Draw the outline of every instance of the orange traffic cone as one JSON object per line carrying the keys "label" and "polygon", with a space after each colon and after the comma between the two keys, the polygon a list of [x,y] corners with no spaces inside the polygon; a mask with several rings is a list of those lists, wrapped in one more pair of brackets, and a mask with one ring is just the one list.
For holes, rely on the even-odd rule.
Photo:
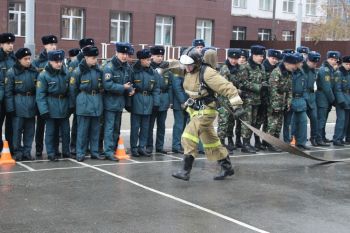
{"label": "orange traffic cone", "polygon": [[4,140],[3,143],[3,148],[1,153],[0,164],[0,165],[9,164],[14,164],[16,163],[14,159],[12,158],[9,148],[8,141]]}
{"label": "orange traffic cone", "polygon": [[120,160],[125,159],[129,159],[130,157],[130,156],[126,154],[126,152],[122,137],[120,136],[118,141],[118,145],[114,156],[118,159]]}
{"label": "orange traffic cone", "polygon": [[296,141],[294,136],[293,136],[291,141],[290,144],[290,145],[295,146],[296,145]]}

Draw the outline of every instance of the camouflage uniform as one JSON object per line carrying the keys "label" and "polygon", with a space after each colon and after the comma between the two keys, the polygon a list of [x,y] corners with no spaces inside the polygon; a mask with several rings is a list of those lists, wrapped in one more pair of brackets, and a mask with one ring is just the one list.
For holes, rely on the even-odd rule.
{"label": "camouflage uniform", "polygon": [[284,111],[290,107],[292,99],[292,72],[287,71],[283,63],[276,68],[272,72],[269,80],[270,88],[270,102],[268,110],[268,121],[267,132],[271,135],[278,138],[280,134],[282,126],[283,116]]}

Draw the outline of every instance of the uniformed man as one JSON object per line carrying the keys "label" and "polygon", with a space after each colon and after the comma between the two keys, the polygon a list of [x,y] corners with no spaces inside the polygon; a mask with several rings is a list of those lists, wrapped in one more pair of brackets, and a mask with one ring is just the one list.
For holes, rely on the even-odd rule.
{"label": "uniformed man", "polygon": [[187,102],[188,107],[187,109],[191,118],[184,131],[182,138],[182,144],[184,148],[184,162],[183,167],[180,171],[173,173],[173,177],[184,180],[189,180],[192,167],[195,158],[198,154],[197,145],[200,139],[202,141],[206,155],[209,160],[217,160],[221,168],[220,173],[213,178],[216,180],[221,180],[228,176],[235,174],[226,149],[222,146],[218,137],[214,129],[213,123],[217,115],[215,99],[214,93],[216,92],[228,97],[231,105],[235,109],[243,103],[236,88],[215,70],[207,66],[202,66],[202,59],[201,54],[196,51],[195,47],[190,47],[181,55],[180,62],[186,67],[186,73],[184,83],[184,89],[190,98]]}
{"label": "uniformed man", "polygon": [[[16,58],[13,51],[14,49],[15,36],[11,33],[3,33],[1,34],[0,35],[0,72],[2,73],[3,81],[3,86],[6,82],[7,78],[6,76],[7,70],[11,68],[16,62]],[[4,100],[0,102],[1,106],[0,119],[0,135],[2,135],[2,127],[6,116],[5,129],[5,137],[6,139],[9,143],[10,151],[13,152],[13,145],[12,141],[13,137],[12,120],[11,115],[6,113],[5,101]],[[0,149],[1,151],[3,147],[3,143],[1,139],[0,145]]]}
{"label": "uniformed man", "polygon": [[[164,150],[165,130],[166,126],[165,125],[168,110],[173,101],[172,88],[173,74],[169,69],[161,73],[161,75],[158,75],[158,80],[157,82],[160,89],[160,103],[158,109],[153,109],[150,119],[147,144],[146,149],[147,153],[152,153],[153,149],[153,130],[156,121],[157,123],[156,142],[155,144],[156,152],[162,154],[167,154],[167,151]],[[150,49],[152,55],[151,58],[151,67],[156,70],[159,69],[165,69],[169,68],[169,62],[164,62],[164,56],[165,50],[163,46],[155,46]]]}
{"label": "uniformed man", "polygon": [[[82,54],[82,49],[88,46],[95,46],[95,42],[94,39],[90,38],[84,38],[79,41],[79,43],[80,51],[74,60],[69,63],[68,69],[71,74],[77,66],[78,68],[78,66],[84,57],[83,52]],[[72,124],[71,131],[71,135],[70,150],[73,157],[77,156],[76,155],[76,147],[77,127],[77,119],[76,114],[74,114]]]}
{"label": "uniformed man", "polygon": [[[282,61],[272,72],[270,76],[269,82],[270,86],[270,92],[269,100],[270,102],[268,110],[268,123],[267,132],[274,137],[279,138],[282,126],[284,112],[290,109],[292,98],[292,74],[296,69],[296,65],[298,62],[297,58],[291,54],[285,54]],[[273,145],[269,144],[267,148],[272,152],[281,152],[281,150]]]}
{"label": "uniformed man", "polygon": [[324,61],[317,74],[317,88],[316,97],[318,121],[318,127],[317,144],[326,146],[328,145],[325,141],[325,130],[328,114],[335,100],[335,97],[333,91],[332,85],[332,81],[334,78],[336,70],[334,69],[340,56],[340,53],[337,51],[327,51],[327,59],[328,60]]}
{"label": "uniformed man", "polygon": [[350,100],[350,56],[344,56],[342,59],[342,64],[337,72],[334,89],[333,89],[335,97],[336,103],[336,116],[337,114],[336,122],[333,139],[333,146],[344,146],[345,142],[344,143],[344,138],[346,134],[349,122]]}
{"label": "uniformed man", "polygon": [[103,86],[105,91],[104,96],[104,119],[105,123],[104,130],[104,141],[105,157],[115,161],[116,159],[114,155],[116,149],[120,134],[120,129],[122,117],[122,112],[125,106],[126,95],[132,96],[134,93],[131,83],[131,68],[127,61],[128,57],[128,53],[131,46],[127,43],[116,43],[116,54],[108,64],[103,68]]}
{"label": "uniformed man", "polygon": [[137,56],[138,60],[134,66],[131,80],[134,88],[135,88],[135,94],[131,98],[132,101],[131,106],[131,131],[130,138],[131,152],[133,157],[146,156],[152,156],[145,149],[148,134],[150,118],[152,111],[158,111],[160,103],[160,93],[158,79],[159,81],[158,73],[154,69],[150,67],[151,61],[151,53],[149,49],[143,49],[137,52]]}
{"label": "uniformed man", "polygon": [[[83,162],[88,149],[90,147],[91,159],[95,159],[100,160],[104,159],[99,153],[100,120],[103,110],[103,103],[102,94],[103,86],[102,79],[103,73],[100,69],[97,62],[97,57],[99,53],[98,48],[94,46],[87,46],[82,49],[84,57],[76,69],[74,70],[70,79],[70,90],[72,98],[71,106],[75,111],[77,118],[77,142],[76,147],[77,151],[76,158],[77,162]],[[110,160],[117,161],[113,156],[107,156],[106,158]]]}
{"label": "uniformed man", "polygon": [[297,52],[301,54],[303,57],[305,61],[308,57],[308,53],[309,55],[310,49],[308,47],[304,46],[300,46],[297,48]]}
{"label": "uniformed man", "polygon": [[197,52],[201,53],[202,49],[205,47],[205,43],[203,39],[194,39],[192,42],[192,46],[194,46],[196,48]]}
{"label": "uniformed man", "polygon": [[64,50],[55,50],[48,52],[48,63],[39,75],[37,83],[36,94],[36,100],[41,117],[46,121],[45,144],[47,152],[48,158],[51,161],[58,161],[59,158],[58,153],[58,146],[56,140],[56,135],[58,135],[58,129],[61,133],[62,141],[62,152],[64,158],[70,158],[69,145],[70,138],[69,131],[69,74],[64,65],[63,66],[64,54]]}
{"label": "uniformed man", "polygon": [[[235,124],[235,120],[231,113],[227,111],[225,107],[219,105],[218,111],[219,115],[218,116],[218,127],[217,132],[220,139],[222,145],[225,145],[225,138],[227,137],[228,141],[227,148],[231,154],[235,148],[233,140],[233,129]],[[241,56],[241,49],[229,49],[227,53],[228,57],[223,65],[220,70],[220,74],[223,76],[235,86],[238,86],[238,81],[236,76],[239,70],[239,66],[238,61]],[[219,103],[225,101],[226,107],[230,106],[229,101],[226,97],[219,95],[218,97]]]}
{"label": "uniformed man", "polygon": [[[13,155],[16,161],[27,160],[32,160],[31,152],[35,129],[36,102],[35,97],[35,87],[38,74],[37,70],[31,64],[31,51],[27,48],[20,48],[15,54],[16,58],[18,59],[15,65],[7,71],[7,81],[5,89],[6,107],[6,111],[12,115],[13,135]],[[23,147],[22,144],[22,137],[23,139]]]}
{"label": "uniformed man", "polygon": [[[257,116],[259,107],[261,103],[260,92],[267,92],[268,88],[268,84],[265,80],[266,74],[264,68],[262,64],[264,58],[265,52],[265,47],[258,45],[252,45],[251,48],[251,56],[248,60],[248,63],[245,65],[241,65],[238,73],[239,87],[242,92],[243,101],[244,101],[243,107],[247,114],[242,117],[242,120],[255,127],[257,126]],[[252,132],[249,128],[242,124],[242,135],[243,141],[242,152],[247,153],[256,153],[256,149],[250,143]]]}
{"label": "uniformed man", "polygon": [[247,64],[248,59],[250,55],[249,50],[243,49],[241,51],[241,55],[239,60],[238,61],[239,65],[246,64]]}
{"label": "uniformed man", "polygon": [[307,87],[307,78],[302,69],[301,68],[303,64],[304,58],[300,53],[295,53],[294,55],[298,61],[296,69],[293,73],[292,78],[292,96],[291,109],[293,122],[292,123],[292,132],[295,137],[296,145],[299,149],[306,150],[311,149],[306,145],[307,137],[307,116],[306,112],[307,108],[307,105],[305,97],[307,93],[306,91]]}
{"label": "uniformed man", "polygon": [[71,62],[76,60],[77,59],[77,55],[80,53],[80,49],[78,48],[73,48],[69,50],[68,51],[69,58],[67,60],[66,66],[69,67],[70,67],[70,64]]}
{"label": "uniformed man", "polygon": [[[38,58],[34,59],[33,64],[33,66],[37,69],[39,73],[44,70],[44,69],[48,62],[48,52],[56,50],[58,41],[56,36],[54,35],[46,35],[41,38],[44,48],[40,53]],[[38,114],[37,119],[36,130],[35,134],[36,156],[37,159],[41,159],[43,150],[44,142],[45,120],[41,118],[40,114]],[[59,144],[59,131],[55,130],[56,133],[57,131],[57,135],[55,136],[56,144]]]}
{"label": "uniformed man", "polygon": [[306,61],[304,61],[302,68],[306,76],[306,80],[307,90],[305,97],[307,104],[307,109],[306,113],[310,120],[311,129],[310,134],[310,141],[313,146],[317,146],[319,145],[316,140],[317,136],[317,122],[318,124],[317,111],[315,89],[316,85],[315,83],[317,78],[316,71],[317,64],[320,60],[320,54],[316,52],[310,52],[307,57]]}
{"label": "uniformed man", "polygon": [[[269,92],[270,91],[266,90],[265,91],[260,93],[261,95],[261,104],[258,110],[257,121],[257,127],[259,130],[262,125],[263,129],[262,127],[263,132],[267,132],[267,111],[269,103]],[[266,73],[265,81],[264,79],[263,82],[268,82],[272,71],[276,68],[279,62],[279,61],[282,57],[282,55],[280,51],[273,49],[269,49],[267,52],[267,58],[263,61],[263,65]],[[266,149],[266,148],[268,144],[264,141],[261,143],[259,136],[255,135],[255,146],[256,150],[258,150],[262,149],[262,150]]]}

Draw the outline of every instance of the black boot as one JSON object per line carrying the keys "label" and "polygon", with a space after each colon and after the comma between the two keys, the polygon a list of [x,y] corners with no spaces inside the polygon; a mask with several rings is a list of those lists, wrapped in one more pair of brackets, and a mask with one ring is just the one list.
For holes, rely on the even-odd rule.
{"label": "black boot", "polygon": [[184,155],[183,166],[182,170],[181,170],[177,172],[172,174],[172,176],[178,179],[181,179],[187,181],[190,179],[190,174],[194,160],[194,157],[191,155]]}
{"label": "black boot", "polygon": [[240,137],[236,136],[236,148],[242,148],[243,145],[242,144]]}
{"label": "black boot", "polygon": [[235,145],[233,141],[233,138],[232,137],[228,137],[228,145],[227,146],[228,150],[232,151],[236,149]]}
{"label": "black boot", "polygon": [[322,146],[326,147],[331,146],[329,144],[325,142],[321,139],[322,140],[316,140],[316,142],[318,146]]}
{"label": "black boot", "polygon": [[271,152],[282,152],[282,150],[278,148],[273,146],[274,145],[269,144],[267,147],[267,150]]}
{"label": "black boot", "polygon": [[214,180],[223,180],[228,176],[232,176],[234,173],[234,171],[231,164],[230,158],[228,155],[226,158],[218,161],[218,163],[221,167],[220,171],[218,175],[214,176]]}
{"label": "black boot", "polygon": [[311,145],[314,146],[318,146],[318,144],[315,138],[310,138]]}
{"label": "black boot", "polygon": [[260,137],[256,135],[254,135],[255,139],[255,147],[256,151],[263,150],[265,149],[262,144],[260,140]]}
{"label": "black boot", "polygon": [[241,151],[241,152],[248,153],[254,153],[255,155],[256,151],[250,144],[250,140],[249,138],[247,139],[243,139],[243,145]]}

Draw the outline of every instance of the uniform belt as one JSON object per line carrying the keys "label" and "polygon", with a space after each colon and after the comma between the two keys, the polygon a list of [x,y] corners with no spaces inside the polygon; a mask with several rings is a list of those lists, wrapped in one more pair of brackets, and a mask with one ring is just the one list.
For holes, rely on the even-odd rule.
{"label": "uniform belt", "polygon": [[51,94],[51,93],[48,95],[54,98],[62,99],[67,97],[67,95],[65,94]]}
{"label": "uniform belt", "polygon": [[293,93],[292,97],[293,95],[293,98],[299,98],[303,97],[303,94],[297,93]]}
{"label": "uniform belt", "polygon": [[81,92],[94,96],[97,94],[100,94],[100,90],[92,90],[90,91],[81,91]]}
{"label": "uniform belt", "polygon": [[113,96],[123,96],[123,94],[110,92],[105,92],[106,95]]}
{"label": "uniform belt", "polygon": [[315,92],[314,89],[308,89],[309,94],[310,93],[314,93]]}
{"label": "uniform belt", "polygon": [[138,89],[136,89],[136,92],[141,94],[145,96],[149,96],[150,94],[150,92],[146,91],[142,91]]}
{"label": "uniform belt", "polygon": [[21,93],[16,93],[16,95],[25,96],[33,96],[36,94],[33,92],[23,92]]}

